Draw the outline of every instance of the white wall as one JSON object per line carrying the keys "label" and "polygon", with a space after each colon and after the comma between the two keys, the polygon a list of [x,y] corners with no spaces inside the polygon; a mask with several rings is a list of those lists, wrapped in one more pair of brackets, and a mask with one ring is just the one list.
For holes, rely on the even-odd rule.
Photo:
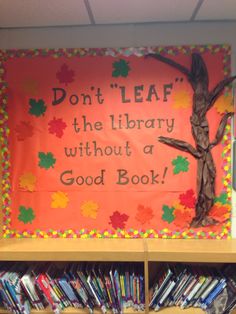
{"label": "white wall", "polygon": [[[236,22],[222,22],[202,23],[177,23],[145,24],[113,25],[71,27],[13,29],[0,29],[0,49],[21,48],[63,48],[96,47],[130,47],[147,46],[170,45],[193,44],[230,44],[232,48],[232,73],[236,75]],[[232,223],[233,237],[236,237],[236,193],[233,193],[233,212]]]}
{"label": "white wall", "polygon": [[234,53],[236,50],[236,22],[222,23],[159,23],[126,25],[96,26],[69,27],[22,29],[0,29],[0,48],[33,48],[86,47],[121,47],[136,46],[159,45],[186,44],[205,44],[228,43],[232,45]]}

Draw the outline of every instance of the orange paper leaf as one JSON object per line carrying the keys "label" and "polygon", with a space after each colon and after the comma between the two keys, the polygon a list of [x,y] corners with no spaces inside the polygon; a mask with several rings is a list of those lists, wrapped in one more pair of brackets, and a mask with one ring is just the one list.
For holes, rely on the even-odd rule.
{"label": "orange paper leaf", "polygon": [[179,109],[183,109],[190,108],[192,105],[192,101],[190,93],[184,90],[180,90],[176,92],[175,93],[173,96],[173,108]]}
{"label": "orange paper leaf", "polygon": [[144,207],[143,205],[139,205],[137,211],[135,218],[137,220],[142,224],[144,224],[150,222],[153,218],[154,216],[152,208],[148,207]]}
{"label": "orange paper leaf", "polygon": [[87,201],[83,202],[83,203],[80,208],[81,209],[81,213],[84,217],[88,217],[94,219],[96,219],[98,210],[99,209],[99,205],[96,202],[92,201]]}
{"label": "orange paper leaf", "polygon": [[32,192],[35,190],[36,178],[32,173],[28,172],[29,173],[24,173],[24,174],[20,176],[19,181],[19,187],[24,190]]}
{"label": "orange paper leaf", "polygon": [[60,191],[58,191],[56,192],[51,195],[52,199],[51,206],[53,208],[66,208],[68,204],[69,200],[67,195],[68,194]]}
{"label": "orange paper leaf", "polygon": [[194,215],[194,210],[191,211],[187,210],[183,211],[175,208],[174,213],[175,218],[173,222],[177,227],[184,228],[188,227],[190,224]]}
{"label": "orange paper leaf", "polygon": [[234,112],[233,104],[233,100],[231,95],[223,95],[218,98],[218,99],[215,103],[214,107],[215,107],[218,113],[222,114],[228,112]]}
{"label": "orange paper leaf", "polygon": [[229,218],[230,218],[230,205],[227,204],[223,205],[220,203],[215,203],[211,210],[209,214],[209,216],[215,219],[219,222],[223,222]]}

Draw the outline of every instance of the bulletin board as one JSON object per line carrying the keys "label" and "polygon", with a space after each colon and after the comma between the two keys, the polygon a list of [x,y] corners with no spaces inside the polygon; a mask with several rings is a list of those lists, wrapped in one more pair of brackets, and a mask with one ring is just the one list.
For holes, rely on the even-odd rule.
{"label": "bulletin board", "polygon": [[[3,237],[119,238],[230,238],[231,197],[230,120],[228,120],[222,140],[212,151],[216,171],[215,200],[209,214],[216,223],[204,226],[192,227],[197,199],[197,161],[192,155],[159,142],[160,137],[171,137],[195,145],[191,129],[190,119],[192,112],[193,90],[186,76],[175,68],[153,58],[148,54],[158,54],[173,60],[187,68],[191,68],[191,57],[194,52],[200,54],[206,65],[209,78],[209,90],[213,89],[217,83],[230,75],[230,47],[226,45],[207,45],[203,46],[183,46],[111,49],[59,49],[1,50],[0,55],[0,104],[1,138]],[[223,115],[233,109],[230,89],[226,88],[207,114],[209,125],[210,139],[214,139]]]}

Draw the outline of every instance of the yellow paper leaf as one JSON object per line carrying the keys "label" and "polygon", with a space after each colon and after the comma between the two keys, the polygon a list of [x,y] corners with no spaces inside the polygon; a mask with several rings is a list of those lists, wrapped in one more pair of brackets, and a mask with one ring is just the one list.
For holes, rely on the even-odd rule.
{"label": "yellow paper leaf", "polygon": [[228,94],[229,95],[223,95],[218,98],[214,105],[218,113],[222,114],[228,112],[234,112],[233,103],[232,95]]}
{"label": "yellow paper leaf", "polygon": [[99,209],[99,205],[96,202],[92,201],[87,201],[83,202],[83,203],[80,208],[81,209],[81,213],[84,217],[88,217],[94,219],[96,219],[98,210]]}
{"label": "yellow paper leaf", "polygon": [[24,174],[20,176],[19,181],[19,187],[24,190],[32,192],[35,190],[36,178],[32,173],[28,172],[29,173],[24,173]]}
{"label": "yellow paper leaf", "polygon": [[67,195],[68,194],[60,191],[58,191],[56,192],[51,195],[52,199],[51,206],[53,208],[66,208],[68,204],[69,200]]}
{"label": "yellow paper leaf", "polygon": [[175,202],[174,201],[172,206],[176,209],[174,210],[178,210],[182,212],[185,212],[186,209],[184,205],[180,204],[180,202],[181,201],[177,200]]}
{"label": "yellow paper leaf", "polygon": [[188,92],[184,90],[178,90],[180,91],[176,91],[173,95],[173,108],[180,109],[184,109],[188,108],[192,106],[192,97],[189,92]]}

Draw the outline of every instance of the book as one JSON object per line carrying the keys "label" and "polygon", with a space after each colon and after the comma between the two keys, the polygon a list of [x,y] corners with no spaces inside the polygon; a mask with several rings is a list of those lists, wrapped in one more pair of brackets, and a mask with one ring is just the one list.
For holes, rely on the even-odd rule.
{"label": "book", "polygon": [[94,305],[93,301],[89,296],[88,292],[79,278],[77,272],[77,265],[75,264],[71,264],[68,270],[68,272],[69,280],[70,284],[74,290],[74,291],[78,297],[78,299],[80,299],[83,305],[88,308],[90,313],[93,313]]}
{"label": "book", "polygon": [[224,267],[222,271],[224,275],[226,278],[227,284],[225,288],[223,290],[214,300],[210,306],[206,309],[206,313],[209,314],[228,314],[235,308],[236,304],[236,276],[235,269],[234,265],[229,264],[225,267]]}
{"label": "book", "polygon": [[26,270],[26,266],[22,263],[16,263],[12,265],[9,270],[5,271],[3,275],[1,276],[2,286],[5,292],[5,294],[9,301],[12,307],[12,311],[15,313],[24,314],[29,314],[30,312],[30,306],[29,302],[25,296],[24,292],[20,284],[20,279],[23,274]]}
{"label": "book", "polygon": [[45,308],[45,303],[44,305],[43,299],[36,288],[35,283],[35,277],[33,273],[33,270],[35,266],[30,266],[26,273],[24,274],[23,275],[20,280],[22,288],[27,296],[33,308],[35,308],[39,310],[41,310]]}
{"label": "book", "polygon": [[154,309],[155,309],[164,290],[173,274],[173,273],[168,264],[167,264],[163,266],[157,279],[157,283],[155,286],[154,290],[153,295],[149,304],[150,307]]}

